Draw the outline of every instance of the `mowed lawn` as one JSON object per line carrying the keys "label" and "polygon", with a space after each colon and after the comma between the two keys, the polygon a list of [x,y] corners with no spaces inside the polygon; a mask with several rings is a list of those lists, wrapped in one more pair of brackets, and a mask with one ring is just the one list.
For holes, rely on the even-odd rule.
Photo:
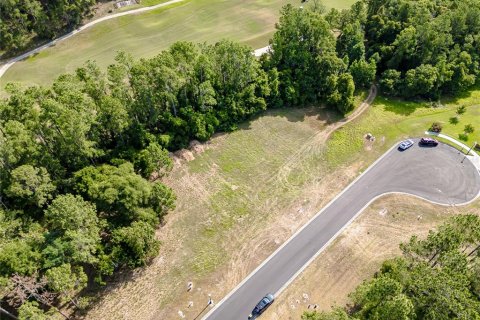
{"label": "mowed lawn", "polygon": [[[300,5],[300,0],[187,0],[167,7],[141,14],[136,14],[122,17],[103,22],[47,49],[35,56],[15,64],[0,80],[2,91],[6,83],[13,81],[28,84],[49,84],[60,74],[73,71],[87,60],[94,60],[103,68],[112,63],[117,51],[122,50],[130,53],[138,58],[154,56],[174,42],[181,40],[212,43],[225,38],[243,42],[254,48],[264,47],[273,34],[275,24],[278,20],[280,8],[289,3]],[[356,0],[329,0],[324,2],[328,7],[347,8]],[[150,4],[153,4],[164,1],[155,1]]]}
{"label": "mowed lawn", "polygon": [[[446,134],[459,140],[459,134],[463,133],[465,125],[470,124],[474,127],[475,131],[468,135],[468,140],[463,142],[471,147],[475,141],[480,143],[480,89],[478,87],[455,98],[444,98],[440,107],[432,107],[430,103],[422,102],[408,102],[391,98],[377,97],[373,106],[363,115],[358,119],[334,133],[328,143],[327,159],[330,165],[336,166],[342,165],[355,159],[365,159],[366,155],[362,151],[366,149],[375,151],[381,146],[380,151],[384,150],[395,142],[405,138],[425,136],[424,132],[435,122],[441,123],[443,127],[442,133]],[[450,118],[456,116],[456,109],[462,105],[467,106],[465,114],[458,116],[459,124],[450,124]],[[376,137],[376,141],[372,143],[366,141],[363,136],[367,133],[371,133]],[[374,158],[380,154],[374,152]]]}

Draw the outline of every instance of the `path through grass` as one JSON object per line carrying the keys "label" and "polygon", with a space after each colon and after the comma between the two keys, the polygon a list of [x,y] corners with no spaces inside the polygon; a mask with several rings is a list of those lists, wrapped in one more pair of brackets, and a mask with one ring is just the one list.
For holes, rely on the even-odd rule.
{"label": "path through grass", "polygon": [[[468,105],[466,114],[462,116],[462,121],[469,121],[480,130],[479,106],[475,103],[480,94],[478,89],[459,99],[448,101],[445,107],[435,109],[420,103],[407,103],[378,97],[371,108],[364,114],[333,134],[327,144],[318,143],[327,124],[339,119],[338,114],[315,108],[270,110],[256,119],[240,126],[238,131],[217,136],[208,143],[206,152],[195,155],[195,159],[176,168],[165,183],[174,188],[178,197],[176,210],[167,216],[166,224],[158,232],[162,245],[159,258],[136,276],[134,281],[121,282],[118,288],[113,288],[87,316],[88,319],[125,319],[133,316],[137,319],[176,319],[179,309],[189,318],[194,318],[203,308],[209,293],[216,302],[227,293],[276,248],[395,142],[406,137],[419,136],[434,121],[447,121],[459,103]],[[374,143],[366,142],[363,137],[369,131],[377,137]],[[194,289],[191,293],[185,290],[188,281],[194,281]],[[453,135],[456,129],[446,126],[444,132]],[[193,301],[194,305],[188,309],[188,301]]]}

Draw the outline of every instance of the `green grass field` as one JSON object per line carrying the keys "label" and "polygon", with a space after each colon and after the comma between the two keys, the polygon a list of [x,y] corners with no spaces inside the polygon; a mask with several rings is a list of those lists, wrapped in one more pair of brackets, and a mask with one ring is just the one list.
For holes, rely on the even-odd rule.
{"label": "green grass field", "polygon": [[[445,107],[433,108],[426,104],[405,102],[377,97],[373,105],[358,118],[337,131],[324,143],[326,124],[339,120],[339,115],[330,111],[313,107],[301,109],[277,109],[269,110],[255,119],[241,124],[237,131],[220,135],[210,141],[205,152],[196,155],[193,161],[184,163],[173,171],[165,182],[174,189],[178,197],[176,210],[167,216],[167,222],[160,235],[162,243],[160,262],[146,268],[145,275],[127,283],[113,294],[106,296],[88,315],[88,319],[118,319],[128,312],[133,304],[137,319],[175,319],[179,310],[183,310],[188,318],[194,318],[204,306],[206,293],[212,293],[214,299],[220,298],[232,288],[272,251],[351,181],[396,142],[407,137],[421,136],[434,120],[444,123],[444,133],[455,136],[469,122],[477,129],[468,140],[480,139],[480,105],[476,103],[480,98],[480,89],[476,89],[460,98],[444,101]],[[467,105],[467,110],[456,127],[447,123],[459,105]],[[188,280],[203,290],[185,293],[184,287]],[[370,145],[363,138],[368,131],[376,135],[376,141]],[[195,301],[195,307],[185,310],[189,301]]]}
{"label": "green grass field", "polygon": [[[433,122],[440,122],[443,127],[442,133],[446,134],[459,140],[459,134],[463,133],[465,125],[470,124],[475,128],[474,132],[468,135],[468,140],[463,142],[471,147],[475,141],[480,142],[480,88],[476,88],[456,98],[444,99],[442,107],[433,107],[428,103],[409,102],[381,97],[377,97],[373,106],[362,116],[351,124],[334,133],[328,144],[327,160],[332,165],[344,165],[348,158],[360,158],[365,156],[359,152],[365,148],[365,140],[363,136],[370,131],[378,140],[374,144],[386,146],[379,151],[391,146],[396,141],[402,138],[424,136],[424,132],[430,127]],[[459,123],[454,125],[448,120],[456,115],[456,110],[459,105],[464,105],[468,108],[465,114],[459,116]]]}
{"label": "green grass field", "polygon": [[[300,0],[186,0],[181,3],[145,13],[126,16],[101,23],[47,49],[35,56],[15,64],[0,80],[0,86],[3,90],[6,83],[13,81],[25,84],[49,84],[60,74],[73,71],[87,60],[94,60],[103,68],[111,64],[117,51],[122,50],[129,52],[138,58],[153,56],[176,41],[183,40],[198,42],[214,42],[223,38],[227,38],[243,42],[255,48],[266,46],[274,31],[274,26],[278,19],[279,11],[284,4],[291,3],[300,5]],[[352,4],[355,0],[329,0],[323,2],[329,7],[345,8]],[[154,0],[147,0],[144,4],[152,5],[162,1]]]}

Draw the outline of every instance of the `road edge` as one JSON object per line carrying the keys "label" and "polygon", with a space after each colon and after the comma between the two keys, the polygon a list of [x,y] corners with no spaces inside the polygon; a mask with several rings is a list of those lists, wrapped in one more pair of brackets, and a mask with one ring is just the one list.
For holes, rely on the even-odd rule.
{"label": "road edge", "polygon": [[[364,171],[358,176],[346,187],[330,201],[291,236],[266,259],[245,278],[209,311],[201,320],[207,320],[210,315],[226,300],[229,298],[240,288],[259,270],[266,264],[281,250],[297,236],[301,232],[325,211],[334,202],[347,191],[367,173],[372,169],[388,154],[399,144],[397,140],[392,146]],[[480,196],[480,188],[479,191],[475,197],[470,200],[463,203],[455,204],[446,204],[427,199],[420,196],[404,192],[397,192],[395,191],[383,193],[374,197],[363,207],[340,229],[329,240],[326,244],[319,249],[316,254],[304,264],[281,288],[274,293],[274,297],[276,297],[280,294],[306,269],[335,239],[374,201],[386,195],[393,194],[401,194],[415,197],[434,204],[444,206],[465,206],[477,200]]]}

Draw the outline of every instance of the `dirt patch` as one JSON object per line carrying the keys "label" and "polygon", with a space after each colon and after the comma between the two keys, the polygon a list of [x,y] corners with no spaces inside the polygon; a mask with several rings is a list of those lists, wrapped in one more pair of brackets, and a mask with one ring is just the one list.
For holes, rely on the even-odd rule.
{"label": "dirt patch", "polygon": [[471,212],[476,212],[480,214],[479,208],[480,202],[467,207],[446,207],[433,205],[414,197],[391,195],[377,200],[334,241],[278,298],[275,303],[263,316],[267,320],[273,320],[300,319],[302,313],[307,310],[330,310],[332,306],[343,306],[349,302],[348,296],[363,280],[372,276],[384,260],[400,254],[399,243],[406,241],[413,235],[425,236],[430,229],[434,228],[449,217],[455,214]]}
{"label": "dirt patch", "polygon": [[196,154],[200,154],[204,152],[206,149],[206,144],[203,144],[196,140],[192,140],[189,145],[189,150]]}
{"label": "dirt patch", "polygon": [[184,149],[183,149],[173,153],[174,157],[174,162],[176,163],[180,163],[183,161],[190,162],[188,161],[193,161],[195,158],[193,154],[190,150]]}

